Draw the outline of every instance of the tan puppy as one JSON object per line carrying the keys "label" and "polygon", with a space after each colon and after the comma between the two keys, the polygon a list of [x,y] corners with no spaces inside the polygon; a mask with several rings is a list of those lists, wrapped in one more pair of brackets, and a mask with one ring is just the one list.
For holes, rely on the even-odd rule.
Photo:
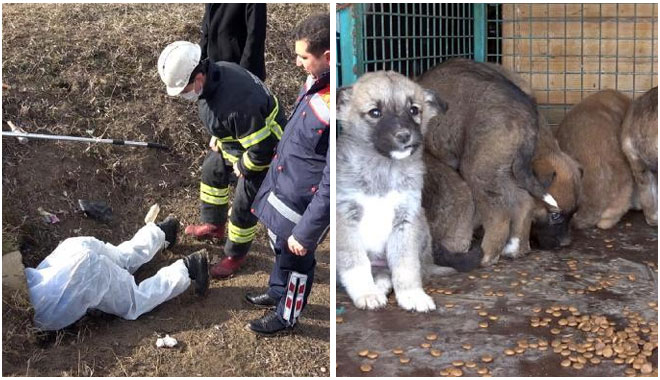
{"label": "tan puppy", "polygon": [[570,110],[556,131],[556,137],[561,149],[575,159],[583,168],[582,189],[579,207],[573,218],[573,224],[576,228],[581,229],[597,226],[602,229],[608,229],[615,225],[630,207],[633,190],[633,181],[630,169],[622,150],[619,138],[622,122],[631,100],[615,90],[603,90],[588,97]]}
{"label": "tan puppy", "polygon": [[658,134],[658,88],[655,87],[636,99],[629,108],[623,121],[621,135],[622,149],[629,163],[639,194],[639,198],[647,223],[653,226],[657,226],[657,213],[658,205],[657,196]]}

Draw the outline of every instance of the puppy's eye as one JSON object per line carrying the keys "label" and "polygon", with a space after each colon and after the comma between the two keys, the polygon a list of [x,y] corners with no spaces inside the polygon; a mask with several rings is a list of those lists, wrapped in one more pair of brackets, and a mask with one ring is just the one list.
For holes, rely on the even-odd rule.
{"label": "puppy's eye", "polygon": [[368,113],[372,118],[380,118],[382,114],[380,110],[377,108],[373,108],[375,109],[371,109]]}
{"label": "puppy's eye", "polygon": [[410,107],[409,111],[410,115],[415,116],[417,116],[419,113],[419,109],[418,107],[413,105],[413,106]]}
{"label": "puppy's eye", "polygon": [[563,217],[560,213],[550,213],[550,217],[551,223],[553,223],[554,224],[563,222],[564,218]]}

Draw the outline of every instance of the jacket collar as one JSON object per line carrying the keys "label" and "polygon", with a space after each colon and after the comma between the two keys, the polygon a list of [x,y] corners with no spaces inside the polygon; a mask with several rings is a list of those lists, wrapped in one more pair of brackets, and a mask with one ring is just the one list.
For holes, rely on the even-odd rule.
{"label": "jacket collar", "polygon": [[330,71],[326,71],[326,72],[322,74],[316,79],[311,75],[309,75],[305,84],[306,93],[315,93],[324,88],[329,86],[330,76]]}
{"label": "jacket collar", "polygon": [[203,99],[207,99],[211,97],[214,93],[220,86],[222,77],[221,76],[221,68],[214,63],[210,62],[207,70],[205,74],[206,78],[202,94],[199,97]]}

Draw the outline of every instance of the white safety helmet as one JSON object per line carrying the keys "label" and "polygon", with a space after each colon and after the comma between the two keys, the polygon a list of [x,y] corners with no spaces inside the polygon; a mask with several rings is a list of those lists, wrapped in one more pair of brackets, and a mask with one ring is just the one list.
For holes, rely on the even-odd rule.
{"label": "white safety helmet", "polygon": [[168,95],[173,96],[179,95],[183,89],[187,86],[191,74],[200,61],[201,55],[201,47],[197,44],[186,41],[176,41],[165,48],[160,55],[158,62],[158,70],[161,80],[166,84]]}

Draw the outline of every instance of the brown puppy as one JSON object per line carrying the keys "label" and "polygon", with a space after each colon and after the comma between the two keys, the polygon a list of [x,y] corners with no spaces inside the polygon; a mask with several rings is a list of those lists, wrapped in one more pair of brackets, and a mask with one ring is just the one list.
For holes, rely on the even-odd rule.
{"label": "brown puppy", "polygon": [[[544,202],[536,201],[533,211],[531,230],[531,237],[541,249],[551,249],[569,245],[571,240],[569,224],[572,217],[577,208],[581,186],[581,169],[576,161],[561,150],[545,118],[539,113],[539,131],[532,163],[532,167],[535,175],[546,189],[558,203],[558,210],[549,211]],[[500,65],[489,63],[487,65],[505,76],[529,96],[534,97],[533,91],[529,83],[517,74],[506,69]],[[514,242],[513,238],[518,238],[521,245],[525,245],[530,235],[528,226],[522,225],[526,227],[519,231],[513,231],[509,244]]]}
{"label": "brown puppy", "polygon": [[552,249],[569,245],[571,241],[570,230],[570,221],[578,206],[581,189],[581,169],[576,161],[560,149],[559,145],[544,117],[540,115],[539,121],[539,133],[532,165],[535,176],[539,179],[546,189],[558,203],[558,210],[549,211],[542,203],[537,201],[533,213],[533,223],[531,229],[531,240],[536,242],[541,249]]}
{"label": "brown puppy", "polygon": [[630,104],[630,99],[615,90],[603,90],[588,97],[569,111],[556,131],[556,137],[561,149],[575,159],[583,167],[582,190],[579,207],[573,218],[573,224],[576,228],[581,229],[597,226],[602,229],[608,229],[615,225],[630,207],[633,190],[633,181],[630,169],[621,149],[619,138],[622,120]]}
{"label": "brown puppy", "polygon": [[470,188],[456,170],[425,151],[424,159],[427,170],[424,180],[424,185],[422,197],[422,205],[425,210],[432,238],[433,251],[437,257],[438,252],[465,253],[469,251],[476,221],[475,208]]}
{"label": "brown puppy", "polygon": [[658,88],[655,87],[633,101],[627,112],[622,125],[621,137],[622,149],[629,163],[639,194],[639,198],[647,223],[653,226],[657,226],[657,215],[658,203],[657,199],[658,133]]}
{"label": "brown puppy", "polygon": [[535,205],[533,197],[544,200],[554,208],[557,204],[532,173],[531,163],[538,130],[538,115],[534,99],[521,90],[505,76],[485,64],[463,59],[452,59],[426,72],[418,80],[422,86],[448,95],[448,108],[444,117],[432,119],[425,141],[427,152],[440,161],[457,171],[472,191],[476,212],[484,228],[484,237],[481,243],[483,253],[482,266],[494,264],[502,252],[514,258],[526,252],[519,242],[503,251],[512,231],[523,231],[530,221],[521,216],[530,215]]}

